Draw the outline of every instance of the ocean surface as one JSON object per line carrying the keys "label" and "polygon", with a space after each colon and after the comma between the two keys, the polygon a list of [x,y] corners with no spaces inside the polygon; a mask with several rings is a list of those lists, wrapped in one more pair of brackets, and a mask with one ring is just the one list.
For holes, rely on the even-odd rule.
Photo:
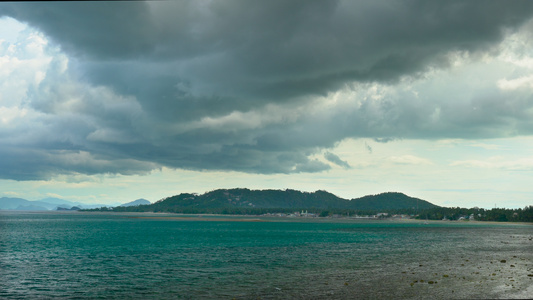
{"label": "ocean surface", "polygon": [[339,219],[272,218],[213,216],[189,216],[166,214],[128,214],[68,212],[40,213],[0,212],[0,298],[11,299],[63,298],[74,299],[311,299],[372,299],[533,298],[533,226],[521,224],[512,225],[475,222],[454,222],[382,221]]}

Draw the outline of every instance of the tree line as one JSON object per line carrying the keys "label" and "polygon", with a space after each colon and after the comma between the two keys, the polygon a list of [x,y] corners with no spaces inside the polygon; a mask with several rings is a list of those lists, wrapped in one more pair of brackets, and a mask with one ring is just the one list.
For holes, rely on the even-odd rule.
{"label": "tree line", "polygon": [[389,217],[395,214],[409,215],[417,219],[438,220],[460,220],[461,218],[482,221],[511,222],[533,222],[533,206],[527,206],[524,208],[515,209],[495,208],[489,210],[481,208],[439,207],[418,211],[415,209],[372,210],[335,209],[307,208],[265,208],[231,207],[209,208],[182,207],[174,206],[160,206],[140,205],[131,207],[119,207],[109,208],[105,207],[94,209],[84,210],[88,211],[138,212],[153,212],[170,213],[193,214],[212,214],[235,215],[257,215],[276,214],[280,213],[287,214],[305,210],[320,217],[325,217],[337,215],[343,217],[359,215],[375,215],[379,213],[388,213]]}
{"label": "tree line", "polygon": [[447,219],[448,220],[458,220],[462,218],[468,219],[472,216],[474,220],[483,221],[510,222],[533,222],[533,206],[526,206],[525,208],[513,209],[499,208],[495,208],[488,210],[481,208],[470,208],[450,207],[452,208],[445,207],[441,207],[429,209],[420,212],[417,217],[418,219],[439,220]]}

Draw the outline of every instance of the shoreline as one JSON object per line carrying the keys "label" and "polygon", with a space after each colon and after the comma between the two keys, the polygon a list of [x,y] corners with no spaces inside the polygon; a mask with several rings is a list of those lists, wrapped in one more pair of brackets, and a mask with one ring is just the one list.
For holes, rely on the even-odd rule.
{"label": "shoreline", "polygon": [[235,218],[245,219],[249,219],[257,222],[278,220],[306,220],[310,221],[314,220],[321,221],[364,221],[387,222],[425,223],[432,224],[457,224],[502,225],[526,225],[533,226],[533,222],[514,222],[480,221],[476,220],[472,221],[458,220],[425,220],[409,218],[365,218],[343,217],[296,217],[267,215],[245,215],[223,214],[192,214],[161,212],[133,212],[93,211],[26,211],[4,210],[0,210],[0,214],[5,213],[25,213],[48,214],[72,214],[79,213],[101,215],[129,215],[150,216],[154,219],[164,219],[188,220],[217,221],[222,221],[224,217],[229,221],[240,221]]}
{"label": "shoreline", "polygon": [[507,221],[503,222],[494,221],[464,220],[427,220],[408,218],[365,218],[343,217],[296,217],[269,215],[245,215],[223,214],[192,214],[161,212],[125,212],[103,211],[71,211],[67,210],[63,211],[35,211],[13,210],[0,210],[0,214],[18,214],[22,213],[37,214],[74,214],[78,213],[98,215],[121,215],[125,216],[130,215],[146,216],[151,216],[150,219],[169,219],[189,221],[191,220],[212,221],[247,221],[264,222],[278,220],[310,221],[314,220],[319,221],[364,221],[387,222],[395,222],[439,224],[453,224],[506,225],[526,225],[533,226],[533,222],[511,222]]}
{"label": "shoreline", "polygon": [[432,224],[430,223],[440,224],[444,223],[459,224],[484,224],[491,225],[489,224],[498,225],[528,225],[533,226],[533,222],[530,223],[526,222],[511,222],[507,221],[503,222],[493,221],[480,221],[476,220],[474,221],[444,220],[431,220],[409,219],[398,219],[399,221],[412,222],[418,222],[422,223],[426,222]]}

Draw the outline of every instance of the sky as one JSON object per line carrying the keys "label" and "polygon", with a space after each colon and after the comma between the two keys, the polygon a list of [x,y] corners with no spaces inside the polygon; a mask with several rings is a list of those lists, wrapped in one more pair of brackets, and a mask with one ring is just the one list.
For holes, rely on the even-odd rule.
{"label": "sky", "polygon": [[181,1],[0,3],[0,197],[17,197],[32,200],[54,197],[87,203],[117,204],[143,198],[154,201],[184,192],[202,193],[219,188],[326,190],[347,199],[394,190],[444,206],[521,208],[533,204],[533,6],[533,1],[247,1]]}

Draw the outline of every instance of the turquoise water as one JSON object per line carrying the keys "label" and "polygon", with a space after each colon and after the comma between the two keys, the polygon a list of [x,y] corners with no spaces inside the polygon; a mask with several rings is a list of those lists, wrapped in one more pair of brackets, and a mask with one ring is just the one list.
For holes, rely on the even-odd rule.
{"label": "turquoise water", "polygon": [[533,227],[529,225],[499,225],[476,223],[432,223],[340,220],[241,218],[235,217],[203,218],[166,215],[66,213],[0,213],[0,297],[11,299],[47,298],[186,299],[248,299],[291,298],[312,299],[335,298],[474,298],[503,298],[529,294],[533,281],[533,253]]}

